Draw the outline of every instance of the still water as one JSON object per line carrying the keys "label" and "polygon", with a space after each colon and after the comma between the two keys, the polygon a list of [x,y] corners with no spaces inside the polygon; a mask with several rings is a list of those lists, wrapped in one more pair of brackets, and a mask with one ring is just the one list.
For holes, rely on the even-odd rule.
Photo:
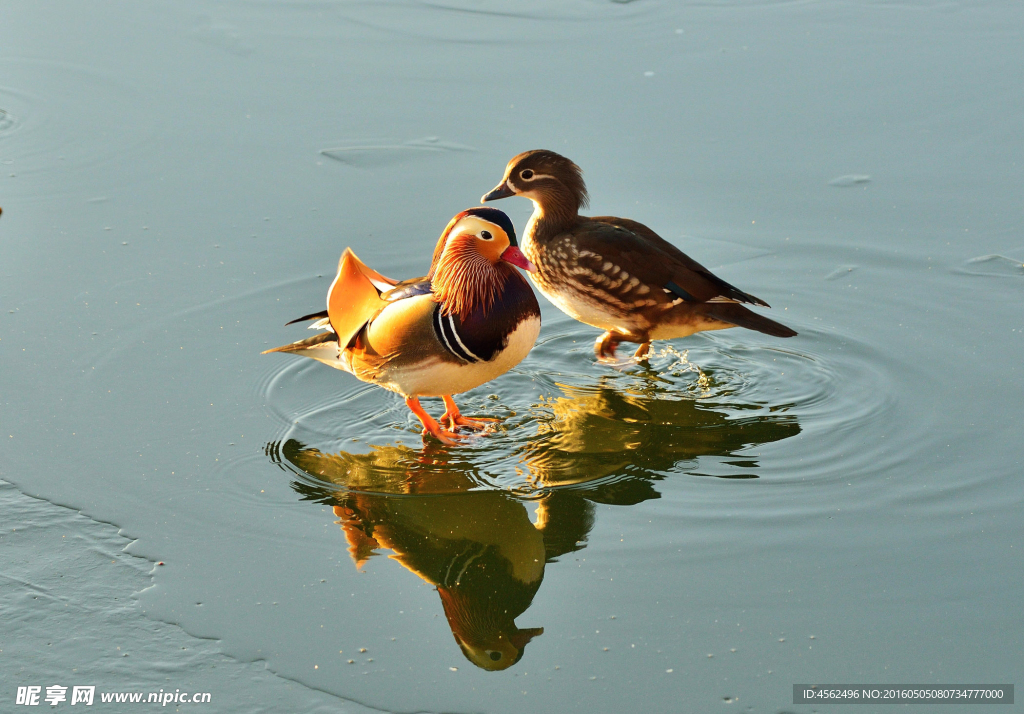
{"label": "still water", "polygon": [[[1002,2],[520,2],[185,2],[6,3],[0,13],[0,465],[2,521],[0,676],[4,711],[19,685],[94,684],[103,691],[177,689],[212,692],[206,711],[628,711],[830,711],[791,703],[793,683],[1022,683],[1022,625],[1024,187],[1024,7]],[[313,362],[259,352],[305,335],[285,321],[320,308],[343,247],[396,279],[424,274],[434,242],[449,218],[495,185],[511,155],[541,146],[568,155],[584,169],[595,213],[638,218],[732,283],[772,303],[771,315],[801,333],[786,341],[736,329],[656,344],[649,364],[610,368],[593,360],[594,331],[544,303],[540,342],[520,367],[459,399],[465,414],[502,418],[497,430],[453,449],[425,441],[399,397]],[[521,230],[531,210],[526,199],[501,202]]]}

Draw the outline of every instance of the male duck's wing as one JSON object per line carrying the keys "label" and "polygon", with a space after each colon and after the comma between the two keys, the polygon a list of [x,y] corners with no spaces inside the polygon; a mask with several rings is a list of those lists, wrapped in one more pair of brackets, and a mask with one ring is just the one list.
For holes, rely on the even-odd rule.
{"label": "male duck's wing", "polygon": [[315,313],[308,314],[285,323],[285,326],[302,322],[313,320],[319,321],[325,318],[328,318],[328,313],[326,309]]}
{"label": "male duck's wing", "polygon": [[[421,277],[399,281],[387,278],[360,261],[352,254],[359,272],[378,290],[381,300],[388,303],[398,300],[424,294],[431,292],[430,281],[428,277]],[[329,309],[316,312],[288,321],[285,326],[301,322],[316,321],[308,328],[334,331],[330,320]],[[351,282],[344,282],[340,289],[351,286]],[[350,275],[349,280],[354,278],[359,282],[363,282],[355,276]],[[337,286],[332,284],[332,292]]]}
{"label": "male duck's wing", "polygon": [[[399,299],[425,293],[430,291],[430,282],[428,277],[422,277],[398,281],[384,276],[361,261],[357,261],[359,269],[378,290],[381,294],[382,299],[389,302]],[[285,326],[307,321],[316,320],[315,324],[310,326],[310,329],[331,329],[328,310],[322,310],[288,321]]]}
{"label": "male duck's wing", "polygon": [[[339,345],[344,348],[359,333],[369,320],[387,304],[381,297],[381,290],[376,283],[384,277],[361,262],[350,249],[346,248],[340,260],[338,273],[328,292],[327,301],[327,311],[330,325],[336,333]],[[394,285],[388,281],[387,286]]]}
{"label": "male duck's wing", "polygon": [[425,276],[416,278],[409,279],[396,283],[393,288],[381,294],[381,298],[389,303],[399,300],[431,293],[432,291],[430,278]]}
{"label": "male duck's wing", "polygon": [[[381,292],[386,292],[402,282],[384,276],[361,261],[356,257],[357,265],[361,273]],[[352,252],[349,248],[345,252]]]}
{"label": "male duck's wing", "polygon": [[605,262],[611,261],[646,284],[667,290],[689,302],[707,302],[716,298],[769,307],[766,302],[735,287],[717,276],[646,226],[633,220],[607,216],[593,217],[582,225],[583,235],[577,242],[578,247],[605,256]]}

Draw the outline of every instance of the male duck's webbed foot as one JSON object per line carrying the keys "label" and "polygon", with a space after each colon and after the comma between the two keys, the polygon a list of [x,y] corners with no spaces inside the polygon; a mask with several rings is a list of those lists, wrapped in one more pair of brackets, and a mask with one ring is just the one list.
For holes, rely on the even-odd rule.
{"label": "male duck's webbed foot", "polygon": [[446,430],[425,411],[420,404],[418,398],[407,398],[405,401],[410,410],[415,414],[422,424],[424,428],[423,435],[430,434],[443,443],[447,445],[457,445],[465,438],[452,431]]}
{"label": "male duck's webbed foot", "polygon": [[492,424],[499,422],[501,420],[488,418],[470,418],[462,416],[459,409],[451,396],[443,395],[442,398],[444,402],[446,409],[440,420],[442,424],[448,419],[450,431],[454,432],[460,426],[476,430],[485,430]]}

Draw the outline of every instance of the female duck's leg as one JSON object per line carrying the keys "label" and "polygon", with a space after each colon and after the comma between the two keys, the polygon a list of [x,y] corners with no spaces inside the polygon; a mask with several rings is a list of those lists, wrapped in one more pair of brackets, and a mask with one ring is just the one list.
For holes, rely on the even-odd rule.
{"label": "female duck's leg", "polygon": [[423,435],[425,435],[429,433],[442,442],[449,445],[457,445],[459,439],[463,438],[453,432],[443,429],[422,407],[416,397],[406,398],[405,403],[421,422],[424,427]]}
{"label": "female duck's leg", "polygon": [[469,428],[481,430],[487,428],[489,423],[495,423],[501,420],[487,418],[473,419],[462,416],[452,397],[448,395],[443,395],[442,398],[445,404],[446,410],[441,419],[442,424],[447,418],[449,421],[449,428],[453,431],[459,426],[464,426]]}
{"label": "female duck's leg", "polygon": [[595,346],[595,353],[599,362],[613,362],[616,358],[616,349],[622,341],[636,342],[640,344],[633,357],[638,360],[646,359],[650,350],[651,342],[647,334],[639,333],[632,333],[624,334],[608,331],[596,339]]}
{"label": "female duck's leg", "polygon": [[610,331],[608,331],[598,337],[595,343],[595,352],[599,361],[603,361],[614,360],[616,355],[616,349],[621,340],[619,335]]}

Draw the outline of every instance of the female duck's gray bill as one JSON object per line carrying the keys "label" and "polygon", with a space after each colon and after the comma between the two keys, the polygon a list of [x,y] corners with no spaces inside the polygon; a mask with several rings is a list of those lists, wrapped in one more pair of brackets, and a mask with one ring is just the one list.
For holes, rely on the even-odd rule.
{"label": "female duck's gray bill", "polygon": [[515,192],[508,186],[507,182],[503,181],[491,191],[483,196],[481,199],[482,202],[486,202],[501,199],[515,195]]}

